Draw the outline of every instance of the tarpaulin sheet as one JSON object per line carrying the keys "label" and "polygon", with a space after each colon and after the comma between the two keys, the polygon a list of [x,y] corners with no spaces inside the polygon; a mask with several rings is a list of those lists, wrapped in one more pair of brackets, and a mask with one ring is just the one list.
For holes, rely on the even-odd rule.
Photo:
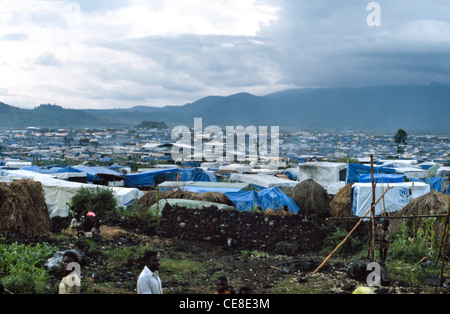
{"label": "tarpaulin sheet", "polygon": [[256,191],[241,191],[239,192],[226,192],[224,193],[234,204],[237,209],[241,211],[251,211],[255,208],[260,205],[258,194]]}
{"label": "tarpaulin sheet", "polygon": [[[373,176],[374,178],[374,182],[379,183],[401,183],[405,181],[406,177],[406,175],[388,174],[375,174]],[[358,182],[363,183],[371,183],[371,175],[370,173],[368,174],[363,174],[359,176],[359,178]]]}
{"label": "tarpaulin sheet", "polygon": [[[168,169],[158,169],[141,173],[129,174],[125,176],[125,186],[131,187],[152,186],[156,186],[155,177],[159,175],[170,174],[175,174],[179,172],[179,168],[170,168]],[[168,180],[163,180],[166,181]]]}
{"label": "tarpaulin sheet", "polygon": [[[349,163],[347,169],[346,184],[354,183],[358,182],[359,176],[363,174],[370,174],[371,172],[371,166],[369,165],[364,165]],[[393,168],[384,167],[380,167],[374,166],[373,169],[374,174],[395,174],[396,170]]]}
{"label": "tarpaulin sheet", "polygon": [[[425,183],[417,182],[406,182],[402,183],[389,183],[390,190],[384,195],[384,201],[381,199],[375,207],[375,214],[379,215],[383,213],[383,206],[387,213],[397,212],[407,205],[410,201],[427,193],[430,192],[430,185]],[[352,197],[353,201],[352,206],[352,211],[354,215],[361,217],[365,215],[368,210],[370,210],[372,201],[372,183],[355,183],[352,187]],[[375,200],[376,202],[387,189],[388,184],[377,184],[375,188]]]}
{"label": "tarpaulin sheet", "polygon": [[272,187],[259,191],[258,194],[259,201],[263,210],[269,209],[273,210],[277,209],[278,210],[282,210],[285,204],[288,206],[290,212],[296,213],[300,210],[297,204],[287,195],[283,192],[277,187]]}

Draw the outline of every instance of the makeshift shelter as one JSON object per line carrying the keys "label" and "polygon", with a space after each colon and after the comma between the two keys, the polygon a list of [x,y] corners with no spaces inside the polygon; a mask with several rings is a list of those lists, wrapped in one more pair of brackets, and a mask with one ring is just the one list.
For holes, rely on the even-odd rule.
{"label": "makeshift shelter", "polygon": [[225,192],[225,194],[233,203],[236,208],[241,211],[251,211],[256,208],[261,206],[257,191],[237,191],[235,192]]}
{"label": "makeshift shelter", "polygon": [[347,184],[339,190],[339,191],[334,197],[330,205],[331,211],[331,217],[350,217],[352,214],[352,184]]}
{"label": "makeshift shelter", "polygon": [[264,188],[269,188],[277,186],[280,187],[294,187],[299,183],[296,181],[294,181],[277,177],[275,176],[264,174],[246,174],[230,173],[230,181],[235,181],[253,184],[254,186]]}
{"label": "makeshift shelter", "polygon": [[[373,178],[374,182],[379,183],[400,183],[405,182],[406,176],[407,175],[401,174],[385,174],[375,173],[377,174],[373,174]],[[372,181],[372,176],[369,172],[368,174],[363,174],[359,176],[358,182],[361,183],[371,183]]]}
{"label": "makeshift shelter", "polygon": [[[430,187],[427,183],[413,182],[406,182],[402,183],[376,184],[375,189],[375,200],[378,200],[387,189],[388,185],[391,189],[384,194],[384,199],[375,206],[375,215],[380,215],[384,213],[392,213],[400,210],[412,200],[429,192],[430,192]],[[372,201],[372,183],[355,183],[352,187],[352,213],[357,216],[362,217],[370,209]]]}
{"label": "makeshift shelter", "polygon": [[164,191],[154,190],[145,193],[137,202],[138,209],[142,211],[147,209],[162,199],[181,199],[190,200],[205,201],[219,203],[224,204],[230,206],[234,206],[234,204],[225,194],[217,192],[212,192],[198,193],[187,191],[180,190],[172,191]]}
{"label": "makeshift shelter", "polygon": [[[419,197],[418,197],[410,202],[399,211],[389,216],[395,217],[420,215],[447,214],[449,209],[448,207],[450,203],[450,196],[436,191],[431,191]],[[414,225],[415,231],[423,226],[423,219],[415,218],[406,218],[402,219],[390,219],[390,227],[392,231],[399,231],[402,225],[402,221],[406,221],[408,227],[412,229]],[[435,234],[439,239],[442,236],[443,226],[443,219],[438,219],[435,220],[433,227]]]}
{"label": "makeshift shelter", "polygon": [[167,181],[177,181],[179,172],[179,168],[169,168],[165,169],[156,169],[140,173],[129,174],[125,176],[125,186],[130,187],[152,187],[156,186],[161,183]]}
{"label": "makeshift shelter", "polygon": [[[348,165],[346,177],[346,184],[355,183],[359,181],[360,174],[361,175],[366,174],[370,174],[371,172],[371,166],[369,165],[365,165],[349,163]],[[374,175],[377,174],[395,174],[396,172],[395,168],[373,166],[373,171]]]}
{"label": "makeshift shelter", "polygon": [[200,209],[207,208],[216,207],[220,210],[238,210],[233,206],[229,206],[229,205],[212,202],[195,200],[183,199],[177,199],[170,198],[166,199],[162,199],[150,207],[148,211],[156,211],[161,213],[167,203],[171,206],[175,206],[180,207],[191,209]]}
{"label": "makeshift shelter", "polygon": [[293,189],[292,198],[301,210],[304,216],[309,216],[313,214],[323,217],[330,216],[331,211],[330,206],[330,201],[329,196],[325,188],[310,178],[297,184],[295,188]]}
{"label": "makeshift shelter", "polygon": [[439,177],[425,178],[422,180],[418,178],[412,177],[408,179],[412,182],[423,182],[429,184],[431,189],[436,191],[441,192],[443,191],[443,178],[441,177]]}
{"label": "makeshift shelter", "polygon": [[[70,203],[72,197],[78,192],[81,187],[90,188],[108,188],[104,186],[92,184],[85,184],[56,179],[47,174],[42,174],[24,170],[0,170],[0,182],[12,182],[25,179],[31,179],[41,183],[44,191],[45,199],[50,214],[50,218],[57,216],[65,217],[69,215],[67,203]],[[119,204],[125,207],[141,197],[143,192],[135,188],[112,187],[108,187],[113,193]]]}
{"label": "makeshift shelter", "polygon": [[300,163],[298,166],[298,181],[301,182],[308,179],[312,179],[312,180],[326,188],[330,185],[340,181],[345,181],[346,177],[347,167],[346,163],[320,162],[308,162],[304,163]]}
{"label": "makeshift shelter", "polygon": [[273,187],[271,188],[264,189],[258,192],[258,197],[260,205],[263,211],[267,209],[274,211],[282,211],[285,205],[287,206],[290,212],[297,214],[300,210],[299,206],[288,196],[277,187]]}
{"label": "makeshift shelter", "polygon": [[216,176],[213,172],[209,171],[206,171],[200,168],[180,168],[179,170],[180,180],[183,181],[199,181],[214,182],[218,182],[218,180]]}
{"label": "makeshift shelter", "polygon": [[87,183],[87,174],[73,167],[67,166],[67,167],[56,165],[58,166],[53,166],[43,167],[35,166],[23,167],[20,169],[24,170],[31,171],[43,174],[47,174],[57,179],[65,180],[70,181],[76,182]]}
{"label": "makeshift shelter", "polygon": [[27,234],[49,234],[51,225],[48,208],[45,200],[43,187],[41,183],[30,180],[21,180],[8,183],[4,182],[0,182],[0,233],[17,232]]}
{"label": "makeshift shelter", "polygon": [[77,166],[72,167],[76,169],[81,172],[86,173],[87,181],[91,183],[104,185],[108,185],[108,182],[113,181],[111,182],[118,181],[124,181],[123,174],[108,168],[104,167],[93,167]]}
{"label": "makeshift shelter", "polygon": [[235,192],[244,191],[257,190],[254,186],[248,183],[236,182],[216,182],[194,181],[167,181],[159,184],[158,188],[163,191],[181,190],[190,191],[198,193],[211,192],[215,191],[216,192],[226,193],[227,192]]}

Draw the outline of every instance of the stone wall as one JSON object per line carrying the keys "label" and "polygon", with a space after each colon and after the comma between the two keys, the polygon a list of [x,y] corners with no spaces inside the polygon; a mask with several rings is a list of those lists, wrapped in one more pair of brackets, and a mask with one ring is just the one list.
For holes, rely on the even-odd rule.
{"label": "stone wall", "polygon": [[258,250],[276,254],[295,255],[300,253],[318,251],[321,247],[326,234],[311,223],[302,220],[301,216],[295,215],[284,216],[274,215],[266,215],[259,213],[242,212],[237,210],[220,210],[216,208],[190,209],[167,205],[162,212],[158,233],[162,237],[173,238],[196,241],[203,241],[244,250]]}

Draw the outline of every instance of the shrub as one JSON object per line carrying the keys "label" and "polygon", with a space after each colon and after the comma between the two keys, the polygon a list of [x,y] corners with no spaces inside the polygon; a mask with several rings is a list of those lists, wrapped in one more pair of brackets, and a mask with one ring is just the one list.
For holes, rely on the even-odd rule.
{"label": "shrub", "polygon": [[107,219],[108,215],[115,214],[118,208],[118,203],[111,189],[96,187],[98,188],[88,188],[82,187],[72,198],[70,203],[68,205],[69,209],[74,216],[79,215],[86,215],[88,211],[92,211],[98,216],[103,218],[101,219]]}

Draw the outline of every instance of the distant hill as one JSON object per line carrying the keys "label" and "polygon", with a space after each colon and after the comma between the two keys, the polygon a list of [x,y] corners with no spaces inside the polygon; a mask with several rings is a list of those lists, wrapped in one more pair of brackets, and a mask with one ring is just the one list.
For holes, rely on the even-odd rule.
{"label": "distant hill", "polygon": [[0,103],[0,127],[7,128],[23,128],[31,126],[38,127],[50,127],[61,128],[65,127],[69,128],[95,126],[98,121],[98,117],[89,114],[82,110],[66,109],[56,105],[44,104],[32,109],[23,109]]}
{"label": "distant hill", "polygon": [[[0,122],[2,126],[10,125],[47,126],[61,125],[77,127],[126,126],[135,126],[145,120],[150,121],[164,122],[170,127],[177,125],[193,126],[194,117],[202,118],[204,128],[209,125],[228,126],[247,125],[262,126],[278,126],[282,129],[306,129],[372,131],[394,132],[401,128],[408,132],[449,134],[450,128],[448,121],[450,114],[450,85],[431,84],[426,86],[380,86],[376,87],[297,89],[287,90],[263,96],[257,96],[247,93],[241,93],[228,96],[209,96],[181,106],[169,106],[161,108],[146,106],[139,106],[128,109],[90,110],[71,110],[52,105],[41,106],[32,110],[20,109],[0,103]],[[4,119],[4,113],[9,117]]]}

